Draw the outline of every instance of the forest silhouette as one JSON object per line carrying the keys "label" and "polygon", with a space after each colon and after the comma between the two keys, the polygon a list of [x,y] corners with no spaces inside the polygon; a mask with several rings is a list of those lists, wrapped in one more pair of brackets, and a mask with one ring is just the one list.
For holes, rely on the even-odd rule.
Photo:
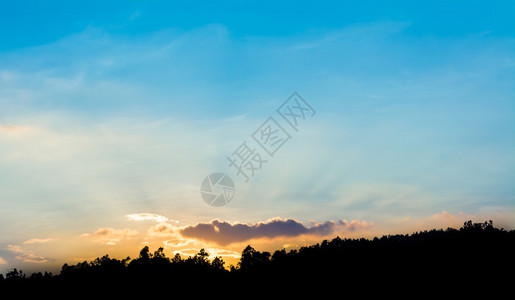
{"label": "forest silhouette", "polygon": [[513,285],[513,272],[515,265],[515,231],[495,228],[492,221],[481,223],[467,222],[459,229],[451,228],[418,232],[407,235],[388,235],[372,239],[344,239],[337,237],[331,240],[289,251],[282,249],[273,253],[258,251],[249,245],[243,250],[239,264],[227,267],[221,256],[208,260],[209,254],[203,249],[193,256],[185,258],[178,254],[167,258],[162,247],[152,252],[146,245],[140,252],[137,258],[116,259],[106,255],[89,262],[85,261],[74,265],[63,264],[59,274],[37,272],[28,275],[15,268],[0,276],[0,290],[12,287],[20,289],[65,289],[78,290],[108,288],[112,290],[122,290],[153,287],[157,288],[172,287],[215,293],[222,287],[258,290],[274,287],[297,289],[329,288],[335,286],[368,290],[398,289],[402,291],[419,287],[427,292],[438,290],[467,288],[482,289],[492,288],[495,292]]}

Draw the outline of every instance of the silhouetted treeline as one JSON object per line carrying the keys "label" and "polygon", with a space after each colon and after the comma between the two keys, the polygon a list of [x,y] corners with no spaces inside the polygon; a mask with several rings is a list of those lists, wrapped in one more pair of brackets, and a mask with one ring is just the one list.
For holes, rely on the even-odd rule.
{"label": "silhouetted treeline", "polygon": [[410,235],[390,235],[372,239],[342,239],[338,237],[332,240],[294,250],[278,250],[273,253],[257,251],[249,245],[244,249],[238,266],[226,267],[222,258],[217,257],[210,261],[203,248],[193,257],[184,258],[177,254],[171,258],[167,257],[161,247],[153,253],[145,246],[136,259],[115,259],[106,255],[89,262],[84,261],[75,265],[63,264],[60,274],[34,273],[29,276],[15,269],[0,277],[0,287],[17,286],[60,287],[87,286],[91,288],[120,287],[166,286],[173,283],[174,287],[203,288],[210,287],[215,288],[226,286],[234,288],[256,288],[261,289],[274,286],[284,288],[305,288],[337,286],[351,288],[383,288],[425,290],[429,288],[459,288],[461,283],[463,289],[492,287],[496,291],[513,284],[515,241],[515,231],[495,228],[492,222],[476,223],[469,221],[460,229],[433,230],[414,233]]}

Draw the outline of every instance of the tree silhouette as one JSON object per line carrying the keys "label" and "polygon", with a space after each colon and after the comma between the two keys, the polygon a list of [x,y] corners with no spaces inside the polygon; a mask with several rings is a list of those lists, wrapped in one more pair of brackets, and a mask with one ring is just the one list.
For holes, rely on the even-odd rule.
{"label": "tree silhouette", "polygon": [[254,290],[258,287],[278,288],[291,287],[301,288],[345,285],[354,289],[367,289],[370,285],[382,291],[401,286],[415,289],[421,285],[430,286],[432,290],[458,288],[455,284],[457,279],[464,281],[467,286],[477,288],[490,288],[496,292],[512,285],[509,276],[504,276],[502,272],[511,272],[515,267],[515,231],[494,228],[492,221],[477,223],[468,220],[460,229],[433,230],[417,232],[409,235],[388,235],[371,239],[351,239],[338,237],[313,245],[290,250],[280,249],[271,254],[265,251],[261,252],[249,245],[243,249],[239,263],[227,270],[221,256],[211,259],[204,248],[194,255],[184,259],[178,252],[171,259],[167,257],[163,247],[151,252],[148,246],[143,247],[136,259],[115,259],[106,254],[89,262],[85,261],[72,265],[64,264],[59,274],[35,272],[28,276],[19,269],[9,270],[3,277],[0,273],[0,284],[1,288],[27,286],[33,288],[53,287],[79,290],[85,286],[94,288],[127,286],[133,288],[176,286],[184,289],[218,291],[229,282],[236,288]]}
{"label": "tree silhouette", "polygon": [[202,248],[199,252],[192,257],[189,258],[185,261],[188,263],[198,267],[205,267],[209,266],[209,263],[208,258],[209,254],[206,252],[204,248]]}
{"label": "tree silhouette", "polygon": [[222,258],[218,256],[214,258],[211,264],[213,270],[218,271],[224,271],[225,269],[224,267],[225,263]]}
{"label": "tree silhouette", "polygon": [[262,267],[266,265],[269,261],[271,256],[269,252],[261,252],[257,251],[249,245],[242,251],[241,259],[239,265],[240,269],[244,270],[248,270],[257,267]]}
{"label": "tree silhouette", "polygon": [[26,279],[26,274],[24,274],[22,270],[19,270],[19,271],[15,268],[6,273],[6,280],[9,281],[14,281]]}

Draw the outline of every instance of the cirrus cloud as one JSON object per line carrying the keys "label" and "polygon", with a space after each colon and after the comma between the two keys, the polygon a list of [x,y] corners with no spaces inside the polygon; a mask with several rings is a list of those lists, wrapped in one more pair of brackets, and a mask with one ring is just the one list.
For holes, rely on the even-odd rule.
{"label": "cirrus cloud", "polygon": [[18,245],[8,245],[7,248],[10,251],[17,254],[19,254],[15,256],[16,259],[24,261],[24,262],[41,263],[47,262],[46,258],[35,254],[33,251],[25,249]]}
{"label": "cirrus cloud", "polygon": [[177,238],[173,239],[166,240],[162,243],[168,248],[178,248],[183,247],[192,243],[194,243],[194,240],[189,240]]}
{"label": "cirrus cloud", "polygon": [[21,260],[25,262],[40,263],[48,262],[46,258],[35,254],[31,252],[27,252],[16,256],[15,258]]}
{"label": "cirrus cloud", "polygon": [[[167,217],[161,215],[149,213],[137,213],[135,214],[130,214],[126,215],[127,218],[132,221],[154,221],[160,223],[170,221]],[[174,221],[177,222],[179,221]]]}
{"label": "cirrus cloud", "polygon": [[177,227],[169,223],[159,223],[152,226],[148,229],[147,234],[150,236],[159,236],[163,237],[168,236],[176,236],[177,234]]}
{"label": "cirrus cloud", "polygon": [[51,238],[41,239],[37,238],[33,238],[28,240],[27,240],[23,242],[24,245],[29,244],[40,243],[44,243],[54,240]]}
{"label": "cirrus cloud", "polygon": [[129,239],[135,237],[138,233],[138,231],[126,228],[122,229],[117,229],[104,227],[99,229],[92,233],[85,233],[80,236],[82,237],[89,238],[95,241],[108,245],[114,245],[118,244],[121,240]]}
{"label": "cirrus cloud", "polygon": [[30,128],[26,126],[19,126],[11,124],[8,124],[4,125],[0,124],[0,132],[13,133],[13,134],[16,133],[25,132],[29,130]]}
{"label": "cirrus cloud", "polygon": [[355,220],[350,221],[350,222],[346,220],[341,220],[338,222],[341,226],[342,224],[346,230],[347,229],[349,231],[355,231],[361,229],[366,229],[374,226],[375,224],[372,222],[363,221]]}

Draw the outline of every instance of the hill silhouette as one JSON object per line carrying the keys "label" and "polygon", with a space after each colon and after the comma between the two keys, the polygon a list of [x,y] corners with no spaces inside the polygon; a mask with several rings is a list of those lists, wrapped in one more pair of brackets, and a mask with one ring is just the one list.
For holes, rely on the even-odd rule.
{"label": "hill silhouette", "polygon": [[489,291],[491,295],[513,285],[513,272],[515,265],[515,231],[495,228],[492,221],[481,223],[467,222],[459,229],[433,230],[404,235],[400,234],[371,239],[342,239],[338,237],[321,243],[288,251],[281,249],[273,253],[257,251],[249,245],[243,250],[239,265],[228,268],[220,256],[208,261],[208,254],[203,248],[193,257],[184,258],[177,254],[169,259],[161,247],[152,253],[147,246],[142,249],[137,258],[114,259],[106,255],[89,262],[85,261],[74,265],[64,264],[59,274],[54,275],[46,272],[28,275],[15,268],[0,277],[0,291],[13,288],[18,290],[92,292],[104,289],[118,293],[151,288],[152,290],[185,289],[198,293],[216,294],[225,288],[256,293],[275,288],[294,291],[334,288],[358,289],[369,295],[390,291],[427,293],[452,290],[461,294],[476,290]]}

